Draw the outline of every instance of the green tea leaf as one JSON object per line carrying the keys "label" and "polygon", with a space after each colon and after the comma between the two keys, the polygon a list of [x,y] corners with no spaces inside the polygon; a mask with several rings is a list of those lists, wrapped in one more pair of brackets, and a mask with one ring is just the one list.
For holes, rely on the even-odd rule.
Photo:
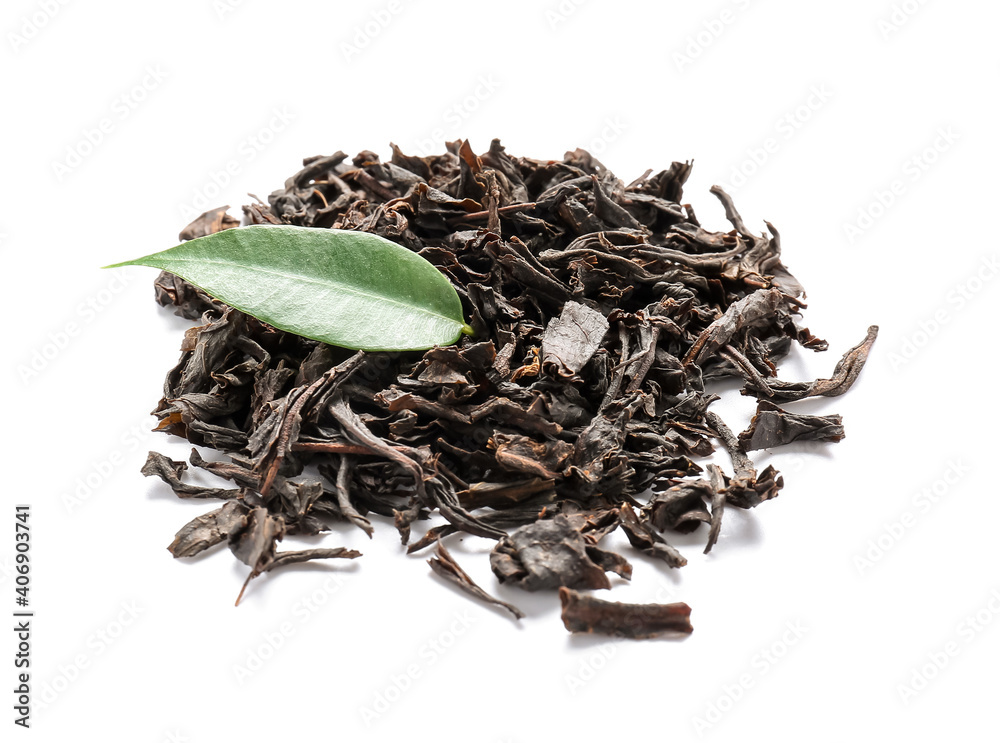
{"label": "green tea leaf", "polygon": [[341,347],[372,351],[420,350],[456,342],[462,333],[473,332],[464,322],[460,299],[448,279],[427,261],[411,251],[377,235],[356,231],[283,226],[249,226],[225,230],[189,241],[168,250],[111,266],[143,265],[161,269],[181,277],[217,299],[279,329]]}

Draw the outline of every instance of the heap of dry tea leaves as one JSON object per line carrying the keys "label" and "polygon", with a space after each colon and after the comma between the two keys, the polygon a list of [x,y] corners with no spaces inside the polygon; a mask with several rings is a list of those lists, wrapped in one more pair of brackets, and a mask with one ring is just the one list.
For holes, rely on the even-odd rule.
{"label": "heap of dry tea leaves", "polygon": [[[751,508],[776,496],[784,482],[772,466],[758,472],[746,452],[803,440],[838,440],[844,436],[840,417],[793,414],[780,406],[812,396],[844,394],[855,381],[876,338],[876,327],[843,356],[828,379],[793,383],[777,379],[776,364],[795,343],[818,352],[828,345],[798,324],[804,290],[781,262],[779,234],[753,235],[724,191],[713,189],[734,229],[724,233],[706,231],[681,196],[691,165],[678,162],[626,185],[584,150],[546,161],[511,157],[496,140],[478,157],[466,141],[449,143],[441,156],[409,157],[395,147],[385,163],[373,152],[312,158],[267,200],[243,207],[245,225],[291,225],[372,232],[415,252],[438,268],[454,285],[474,334],[424,352],[354,352],[281,331],[222,303],[169,272],[156,278],[156,299],[199,323],[185,334],[180,362],[168,373],[156,414],[160,430],[226,453],[229,461],[209,462],[192,449],[190,464],[232,481],[229,489],[199,487],[182,481],[188,464],[151,452],[142,472],[162,478],[179,497],[221,499],[225,504],[184,525],[169,548],[175,557],[189,557],[224,541],[250,571],[247,580],[278,567],[317,558],[356,558],[360,553],[342,548],[277,551],[282,536],[323,533],[329,520],[344,520],[371,534],[376,515],[390,519],[411,553],[436,546],[431,568],[478,598],[522,614],[475,584],[441,542],[457,532],[496,540],[490,563],[498,580],[529,590],[560,590],[567,628],[637,637],[690,630],[686,605],[633,607],[579,595],[576,590],[609,588],[608,571],[628,579],[633,569],[624,556],[600,547],[601,538],[621,527],[633,547],[676,568],[687,563],[666,535],[705,527],[707,552],[717,542],[726,508]],[[760,400],[749,429],[737,435],[709,408],[717,396],[706,392],[706,382],[734,377],[744,380],[743,392]],[[240,227],[224,207],[204,214],[181,232],[182,241]],[[730,453],[732,473],[695,461],[712,453],[716,442]],[[411,526],[434,519],[420,538],[411,540]]]}

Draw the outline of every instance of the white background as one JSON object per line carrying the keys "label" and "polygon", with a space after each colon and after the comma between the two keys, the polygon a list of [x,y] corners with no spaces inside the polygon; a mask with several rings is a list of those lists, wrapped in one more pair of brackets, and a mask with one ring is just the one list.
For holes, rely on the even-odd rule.
{"label": "white background", "polygon": [[[14,611],[13,505],[32,504],[33,698],[32,730],[13,727],[13,633],[2,643],[3,739],[148,741],[417,739],[503,741],[575,739],[844,741],[991,737],[1000,633],[998,614],[995,372],[997,105],[997,5],[989,2],[578,2],[283,2],[7,0],[0,15],[3,114],[0,237],[4,290],[4,526],[0,531],[0,605]],[[626,549],[636,568],[631,586],[616,579],[612,600],[689,602],[695,631],[687,640],[634,642],[571,637],[560,623],[557,598],[498,587],[488,567],[489,542],[451,539],[453,554],[483,586],[529,612],[520,626],[433,578],[422,555],[406,557],[393,527],[381,520],[371,542],[357,529],[337,526],[319,544],[359,548],[363,558],[282,571],[255,581],[239,609],[232,605],[247,570],[224,548],[194,561],[173,560],[165,549],[177,528],[212,504],[183,502],[137,472],[151,448],[185,459],[190,446],[147,429],[186,323],[153,304],[151,268],[115,276],[96,267],[171,247],[193,212],[269,194],[309,156],[337,151],[441,151],[444,141],[468,136],[481,152],[496,135],[512,154],[548,159],[587,146],[625,181],[675,160],[696,160],[684,195],[711,229],[730,229],[708,187],[727,185],[749,226],[771,221],[781,231],[786,262],[809,292],[805,323],[832,346],[826,354],[797,353],[781,369],[785,379],[825,376],[872,322],[882,326],[870,363],[848,396],[799,405],[802,411],[843,414],[848,436],[842,443],[757,454],[786,474],[781,496],[748,513],[728,510],[719,545],[703,557],[704,532],[675,540],[691,564],[673,573]],[[753,406],[739,398],[718,408],[739,431]]]}

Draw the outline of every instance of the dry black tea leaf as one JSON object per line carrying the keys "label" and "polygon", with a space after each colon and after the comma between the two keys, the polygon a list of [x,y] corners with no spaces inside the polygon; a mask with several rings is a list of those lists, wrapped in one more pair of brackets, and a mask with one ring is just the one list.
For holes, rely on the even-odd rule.
{"label": "dry black tea leaf", "polygon": [[168,549],[176,557],[190,557],[226,540],[231,533],[245,529],[248,509],[242,503],[234,500],[217,509],[196,518],[183,527],[178,533]]}
{"label": "dry black tea leaf", "polygon": [[140,472],[145,476],[156,476],[168,484],[178,497],[186,499],[228,499],[238,497],[241,492],[237,489],[206,488],[188,484],[182,481],[182,475],[187,469],[187,463],[170,459],[161,454],[154,452],[149,452],[146,462]]}
{"label": "dry black tea leaf", "polygon": [[436,555],[426,560],[436,574],[453,583],[471,595],[483,601],[502,607],[510,612],[517,619],[521,619],[526,615],[514,605],[500,600],[490,595],[477,584],[472,579],[458,564],[440,541],[437,542]]}
{"label": "dry black tea leaf", "polygon": [[704,553],[709,553],[717,542],[721,529],[722,518],[727,501],[728,491],[723,473],[717,465],[711,464],[706,467],[710,476],[710,486],[713,492],[711,503],[711,517],[709,534]]}
{"label": "dry black tea leaf", "polygon": [[589,361],[600,345],[601,341],[610,326],[606,318],[599,312],[577,302],[567,301],[560,315],[549,322],[541,339],[542,357],[541,366],[554,378],[571,378]]}
{"label": "dry black tea leaf", "polygon": [[637,515],[631,505],[626,503],[620,506],[621,526],[632,546],[649,555],[660,558],[671,567],[682,567],[687,564],[687,560],[658,533],[644,516]]}
{"label": "dry black tea leaf", "polygon": [[563,514],[523,526],[500,539],[491,554],[491,567],[501,583],[510,582],[526,590],[534,591],[567,586],[573,588],[612,588],[605,571],[613,571],[626,578],[631,577],[631,567],[618,556],[599,549],[585,536],[581,527]]}
{"label": "dry black tea leaf", "polygon": [[836,366],[830,379],[818,379],[812,382],[788,383],[773,379],[765,380],[765,385],[761,387],[748,384],[742,392],[747,395],[764,394],[774,401],[792,401],[814,396],[839,396],[848,391],[853,385],[865,363],[878,333],[878,326],[873,325],[869,327],[866,337],[856,346],[848,350]]}
{"label": "dry black tea leaf", "polygon": [[685,603],[680,602],[668,604],[632,604],[606,601],[563,587],[558,590],[562,606],[562,620],[568,631],[576,633],[596,633],[632,639],[642,639],[667,635],[688,635],[694,630],[690,622],[691,608]]}
{"label": "dry black tea leaf", "polygon": [[765,400],[761,400],[748,428],[738,435],[739,441],[745,452],[770,448],[799,441],[822,441],[837,442],[845,437],[841,416],[837,415],[824,416],[800,415],[789,412]]}

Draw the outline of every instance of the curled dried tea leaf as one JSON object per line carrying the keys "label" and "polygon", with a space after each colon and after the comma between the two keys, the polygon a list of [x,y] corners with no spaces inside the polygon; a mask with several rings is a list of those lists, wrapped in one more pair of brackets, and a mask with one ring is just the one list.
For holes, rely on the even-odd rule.
{"label": "curled dried tea leaf", "polygon": [[190,557],[226,540],[230,533],[245,529],[248,508],[236,500],[227,502],[224,506],[195,518],[179,530],[168,549],[175,557]]}
{"label": "curled dried tea leaf", "polygon": [[229,534],[229,544],[232,552],[243,563],[258,571],[262,570],[274,557],[276,543],[284,536],[285,526],[282,520],[269,514],[266,508],[258,507],[251,510],[242,529],[236,530]]}
{"label": "curled dried tea leaf", "polygon": [[785,296],[778,289],[759,289],[729,306],[724,314],[703,331],[689,350],[683,362],[700,364],[730,341],[736,333],[746,328],[762,322],[772,322],[777,311],[786,301]]}
{"label": "curled dried tea leaf", "polygon": [[168,484],[178,497],[183,498],[206,499],[210,498],[229,499],[238,497],[241,491],[237,489],[210,488],[192,485],[183,482],[181,476],[187,469],[187,464],[182,461],[176,461],[156,452],[150,451],[141,472],[144,476],[156,476]]}
{"label": "curled dried tea leaf", "polygon": [[353,549],[341,548],[315,548],[306,550],[277,552],[270,561],[261,568],[260,572],[267,572],[290,565],[318,559],[332,559],[336,558],[353,559],[359,557],[363,554]]}
{"label": "curled dried tea leaf", "polygon": [[438,541],[436,555],[426,560],[436,574],[454,584],[471,595],[485,602],[499,606],[509,611],[517,619],[521,619],[526,615],[514,605],[500,600],[490,595],[477,584],[472,579],[458,564],[440,541]]}
{"label": "curled dried tea leaf", "polygon": [[700,525],[711,521],[711,517],[705,505],[705,498],[711,499],[712,493],[711,485],[704,480],[684,481],[664,491],[654,494],[647,507],[651,524],[661,532],[668,529],[682,533],[689,533]]}
{"label": "curled dried tea leaf", "polygon": [[749,384],[743,389],[743,394],[765,394],[775,402],[788,402],[815,396],[838,396],[844,394],[853,386],[865,364],[878,333],[878,326],[872,325],[861,342],[847,351],[835,367],[833,374],[829,379],[818,379],[811,382],[797,382],[789,383],[774,379],[765,380],[766,389]]}
{"label": "curled dried tea leaf", "polygon": [[634,639],[643,639],[666,635],[688,635],[694,630],[690,622],[691,609],[686,603],[656,604],[632,604],[607,601],[583,594],[569,588],[563,587],[558,590],[562,606],[562,618],[564,625],[570,632],[595,633]]}
{"label": "curled dried tea leaf", "polygon": [[711,503],[711,518],[709,536],[703,553],[708,554],[717,542],[721,530],[722,518],[727,500],[728,493],[723,473],[717,465],[711,464],[706,467],[710,477],[710,485],[713,492]]}
{"label": "curled dried tea leaf", "polygon": [[682,567],[687,564],[687,560],[672,546],[651,528],[648,520],[636,514],[631,505],[626,503],[620,507],[621,527],[632,545],[646,554],[663,560],[671,567]]}

